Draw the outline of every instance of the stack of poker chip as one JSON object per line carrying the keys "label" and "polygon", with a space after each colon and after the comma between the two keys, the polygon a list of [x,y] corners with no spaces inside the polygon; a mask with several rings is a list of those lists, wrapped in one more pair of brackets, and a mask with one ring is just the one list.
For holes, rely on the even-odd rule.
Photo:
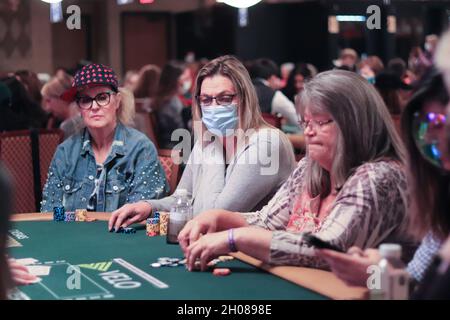
{"label": "stack of poker chip", "polygon": [[119,227],[116,232],[115,228],[110,229],[110,232],[115,233],[120,233],[131,234],[136,233],[136,229],[131,227]]}
{"label": "stack of poker chip", "polygon": [[77,209],[75,212],[75,220],[80,222],[84,222],[87,221],[87,210],[85,209]]}
{"label": "stack of poker chip", "polygon": [[56,221],[60,222],[61,221],[65,221],[65,208],[63,207],[54,207],[53,216],[53,220]]}
{"label": "stack of poker chip", "polygon": [[74,222],[75,220],[75,212],[71,211],[72,212],[66,212],[64,217],[64,221],[67,222]]}
{"label": "stack of poker chip", "polygon": [[161,212],[160,215],[160,235],[167,235],[167,232],[169,220],[169,212]]}
{"label": "stack of poker chip", "polygon": [[159,213],[155,214],[156,215],[152,218],[148,218],[146,221],[146,232],[147,236],[153,237],[154,236],[158,236],[160,233],[160,220]]}
{"label": "stack of poker chip", "polygon": [[158,258],[157,262],[150,264],[153,268],[166,267],[176,267],[187,264],[186,263],[186,260],[184,259],[164,257],[159,257],[161,258]]}

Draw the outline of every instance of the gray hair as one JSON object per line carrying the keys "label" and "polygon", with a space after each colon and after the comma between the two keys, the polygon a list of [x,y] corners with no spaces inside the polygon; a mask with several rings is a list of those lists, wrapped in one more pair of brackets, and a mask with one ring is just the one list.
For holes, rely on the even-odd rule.
{"label": "gray hair", "polygon": [[336,152],[331,170],[337,186],[331,186],[330,179],[330,174],[315,161],[309,158],[306,174],[306,183],[309,193],[313,196],[321,195],[326,196],[331,192],[331,188],[341,188],[350,175],[361,165],[366,162],[374,162],[387,158],[405,163],[406,152],[403,144],[397,132],[388,110],[383,100],[375,88],[360,76],[353,72],[340,70],[334,70],[321,73],[305,84],[304,88],[297,101],[297,107],[302,118],[307,107],[312,113],[323,112],[329,113],[336,124],[338,129]]}

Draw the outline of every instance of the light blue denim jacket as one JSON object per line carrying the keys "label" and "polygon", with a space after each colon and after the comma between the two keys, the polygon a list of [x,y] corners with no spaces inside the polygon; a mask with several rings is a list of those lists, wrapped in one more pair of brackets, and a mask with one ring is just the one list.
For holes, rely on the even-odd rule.
{"label": "light blue denim jacket", "polygon": [[[96,211],[103,212],[110,212],[115,210],[127,203],[132,203],[144,199],[157,199],[165,196],[169,189],[165,174],[158,158],[156,149],[152,142],[141,132],[118,123],[110,153],[104,163],[106,173],[99,183],[99,194]],[[72,136],[58,146],[50,166],[41,204],[41,212],[52,212],[55,206],[64,206],[67,211],[73,211],[77,209],[86,209],[90,197],[95,187],[95,180],[97,172],[97,167],[90,140],[88,129],[84,129],[78,133]]]}

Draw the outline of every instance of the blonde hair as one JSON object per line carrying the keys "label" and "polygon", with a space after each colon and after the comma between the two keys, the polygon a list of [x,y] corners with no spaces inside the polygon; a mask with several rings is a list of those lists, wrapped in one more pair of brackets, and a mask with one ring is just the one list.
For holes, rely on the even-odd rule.
{"label": "blonde hair", "polygon": [[128,126],[134,126],[135,110],[135,102],[133,93],[129,90],[122,87],[118,89],[121,96],[121,100],[119,108],[117,112],[117,118],[123,125]]}
{"label": "blonde hair", "polygon": [[41,92],[42,96],[45,97],[57,97],[59,98],[64,92],[72,87],[73,78],[69,75],[65,74],[64,76],[58,77],[54,77],[50,80],[42,87]]}
{"label": "blonde hair", "polygon": [[[263,127],[272,127],[265,122],[262,116],[256,92],[247,70],[239,60],[233,56],[227,55],[216,58],[205,65],[199,72],[195,81],[194,96],[192,107],[193,121],[201,121],[202,115],[197,97],[201,94],[201,86],[204,79],[218,75],[223,76],[231,80],[236,91],[237,96],[239,100],[238,104],[239,128],[245,131],[249,129],[257,129]],[[205,129],[204,124],[202,126],[203,132]]]}

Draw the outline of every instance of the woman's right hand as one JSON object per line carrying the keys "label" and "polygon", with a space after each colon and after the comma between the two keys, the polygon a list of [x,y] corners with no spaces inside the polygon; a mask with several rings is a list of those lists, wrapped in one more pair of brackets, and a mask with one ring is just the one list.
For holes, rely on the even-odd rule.
{"label": "woman's right hand", "polygon": [[152,210],[152,206],[147,202],[143,201],[138,202],[129,204],[126,204],[117,210],[113,212],[109,220],[108,228],[111,232],[112,227],[117,231],[121,227],[127,227],[130,225],[144,220],[150,216]]}
{"label": "woman's right hand", "polygon": [[217,231],[218,222],[219,216],[226,210],[214,209],[203,212],[194,218],[186,223],[186,224],[179,234],[178,237],[179,244],[184,253],[189,245],[199,239],[203,234],[215,232]]}
{"label": "woman's right hand", "polygon": [[34,283],[40,280],[39,279],[39,278],[29,272],[26,266],[24,266],[16,262],[15,259],[8,259],[8,263],[11,275],[14,285],[26,285]]}

